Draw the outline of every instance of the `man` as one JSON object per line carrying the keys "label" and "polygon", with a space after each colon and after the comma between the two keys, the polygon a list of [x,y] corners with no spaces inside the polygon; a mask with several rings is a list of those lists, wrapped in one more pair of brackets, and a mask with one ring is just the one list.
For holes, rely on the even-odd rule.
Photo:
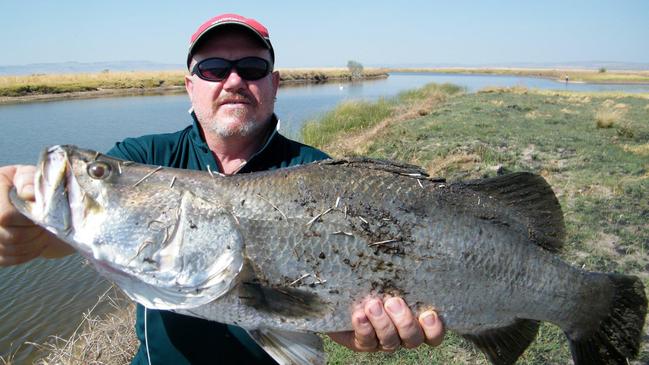
{"label": "man", "polygon": [[[278,121],[274,113],[274,103],[280,79],[279,73],[273,70],[275,57],[267,29],[257,21],[232,14],[225,14],[213,18],[202,24],[191,38],[187,62],[190,72],[185,78],[185,85],[192,104],[193,125],[175,133],[132,138],[116,144],[107,154],[142,163],[190,169],[219,171],[225,174],[231,174],[273,169],[316,161],[328,157],[324,152],[287,139],[277,132]],[[273,363],[272,359],[240,328],[165,311],[148,309],[138,304],[136,330],[141,344],[132,364]],[[441,342],[443,334],[442,324],[433,311],[424,312],[417,319],[401,298],[369,298],[354,308],[351,320],[354,331],[329,334],[333,340],[355,351],[394,351],[401,346],[412,348],[424,343],[435,346]],[[23,199],[33,199],[33,166],[7,166],[0,169],[0,265],[5,266],[23,263],[37,257],[55,258],[72,254],[73,249],[19,214],[8,201],[8,193],[13,185]]]}

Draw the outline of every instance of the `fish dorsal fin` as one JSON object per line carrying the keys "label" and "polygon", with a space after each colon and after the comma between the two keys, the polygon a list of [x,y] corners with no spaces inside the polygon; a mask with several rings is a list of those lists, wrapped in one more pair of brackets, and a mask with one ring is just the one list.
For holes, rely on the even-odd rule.
{"label": "fish dorsal fin", "polygon": [[282,365],[300,365],[304,364],[325,365],[325,356],[322,339],[316,334],[312,333],[293,332],[276,330],[258,329],[259,330],[248,331],[252,338],[276,361]]}
{"label": "fish dorsal fin", "polygon": [[477,334],[466,334],[462,336],[471,342],[482,351],[492,364],[497,365],[505,365],[514,364],[520,356],[535,338],[538,331],[539,325],[539,321],[518,319],[510,326],[488,330]]}
{"label": "fish dorsal fin", "polygon": [[320,163],[322,164],[335,165],[348,165],[359,168],[378,170],[411,177],[444,182],[446,179],[440,178],[430,178],[427,172],[422,168],[418,166],[404,163],[380,159],[375,159],[364,157],[351,157],[335,160],[325,160]]}
{"label": "fish dorsal fin", "polygon": [[504,204],[519,216],[519,221],[524,224],[527,229],[530,240],[542,247],[551,251],[559,251],[563,246],[563,241],[565,234],[565,229],[561,207],[553,191],[544,178],[538,175],[526,172],[520,172],[502,176],[465,182],[464,185],[474,191],[482,193]]}

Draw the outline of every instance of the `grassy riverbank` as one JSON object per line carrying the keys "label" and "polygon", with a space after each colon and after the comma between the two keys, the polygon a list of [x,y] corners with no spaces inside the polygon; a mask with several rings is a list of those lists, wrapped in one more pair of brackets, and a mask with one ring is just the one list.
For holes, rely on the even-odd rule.
{"label": "grassy riverbank", "polygon": [[[150,93],[171,92],[175,91],[184,92],[184,80],[185,70],[177,71],[151,72],[112,72],[108,71],[97,73],[48,75],[44,74],[24,76],[0,76],[0,104],[5,103],[25,102],[37,100],[44,100],[113,95],[123,95],[137,93]],[[351,74],[347,69],[339,68],[323,68],[321,69],[280,69],[281,84],[304,83],[319,83],[333,81],[346,81],[351,79]],[[369,68],[364,70],[362,78],[367,79],[384,78],[388,76],[385,70]]]}
{"label": "grassy riverbank", "polygon": [[[649,95],[644,95],[534,91],[521,88],[491,89],[467,95],[460,88],[450,85],[431,85],[421,89],[402,93],[398,98],[383,100],[374,103],[356,102],[342,104],[316,122],[307,124],[303,132],[305,142],[315,145],[338,157],[357,154],[399,160],[424,166],[431,175],[454,180],[495,176],[498,172],[531,171],[543,175],[553,187],[562,205],[567,226],[566,248],[561,255],[575,266],[594,271],[610,271],[638,275],[649,289],[649,200]],[[356,354],[326,340],[326,348],[331,364],[487,364],[483,356],[456,335],[449,333],[440,348],[422,347],[416,350],[401,350],[393,354]],[[556,326],[544,324],[536,340],[520,360],[519,364],[571,364],[566,338]],[[102,364],[120,363],[101,357],[122,342],[130,349],[134,337],[132,331],[116,331],[124,336],[108,341],[102,340],[104,351],[99,344],[85,345],[84,338],[107,338],[94,333],[101,331],[101,325],[89,328],[90,334],[80,333],[72,341],[79,344],[76,350],[67,351]],[[649,364],[649,332],[646,324],[641,355],[630,364]],[[123,328],[131,328],[132,319],[121,309]],[[79,363],[59,357],[44,363]],[[114,324],[108,319],[106,327],[111,334]]]}
{"label": "grassy riverbank", "polygon": [[494,75],[507,75],[537,77],[546,78],[564,82],[567,76],[570,82],[597,83],[626,84],[649,84],[649,71],[615,70],[608,70],[602,69],[598,70],[578,69],[513,68],[400,68],[396,69],[389,69],[390,72],[422,72],[452,74],[471,74]]}

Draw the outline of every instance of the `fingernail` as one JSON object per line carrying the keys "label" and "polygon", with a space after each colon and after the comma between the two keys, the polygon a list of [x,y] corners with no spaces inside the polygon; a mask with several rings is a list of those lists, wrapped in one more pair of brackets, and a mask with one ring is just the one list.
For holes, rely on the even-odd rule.
{"label": "fingernail", "polygon": [[425,326],[434,326],[436,322],[436,315],[433,313],[427,313],[426,315],[425,313],[422,319],[422,320]]}
{"label": "fingernail", "polygon": [[383,306],[381,302],[377,300],[374,300],[370,305],[369,312],[374,316],[379,316],[382,314],[383,310]]}
{"label": "fingernail", "polygon": [[369,321],[369,319],[364,315],[357,317],[359,324],[364,325],[368,323]]}
{"label": "fingernail", "polygon": [[403,311],[405,306],[404,306],[402,301],[398,298],[389,298],[386,302],[386,306],[389,311],[394,314],[401,314]]}
{"label": "fingernail", "polygon": [[34,196],[34,186],[33,184],[29,184],[27,185],[21,186],[20,191],[17,192],[20,197],[23,198],[32,198],[30,197]]}

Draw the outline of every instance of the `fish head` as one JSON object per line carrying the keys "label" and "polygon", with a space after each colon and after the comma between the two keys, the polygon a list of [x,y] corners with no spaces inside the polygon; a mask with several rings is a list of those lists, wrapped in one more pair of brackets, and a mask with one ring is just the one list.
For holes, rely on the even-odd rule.
{"label": "fish head", "polygon": [[111,161],[99,160],[99,154],[90,151],[78,149],[73,146],[53,146],[43,151],[37,167],[34,180],[35,192],[35,201],[29,206],[27,214],[30,218],[73,246],[84,255],[92,252],[99,235],[103,230],[102,226],[110,216],[107,211],[109,207],[111,182],[114,184],[117,178],[114,173],[115,169]]}
{"label": "fish head", "polygon": [[185,190],[169,188],[170,176],[152,166],[133,164],[74,146],[53,146],[42,153],[35,176],[35,202],[25,202],[14,196],[11,200],[21,212],[72,246],[92,263],[99,273],[118,284],[130,297],[150,308],[165,309],[183,309],[195,307],[216,299],[231,289],[243,264],[242,251],[242,239],[236,228],[236,221],[228,211]]}

